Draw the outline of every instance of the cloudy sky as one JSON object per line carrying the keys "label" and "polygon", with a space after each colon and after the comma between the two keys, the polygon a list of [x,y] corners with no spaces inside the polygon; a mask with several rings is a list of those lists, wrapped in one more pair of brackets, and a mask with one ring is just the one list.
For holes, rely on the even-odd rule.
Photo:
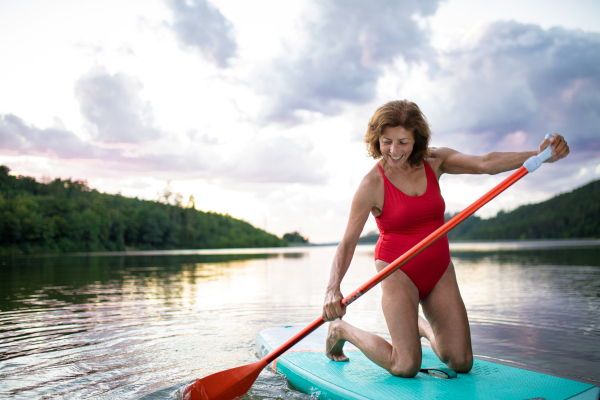
{"label": "cloudy sky", "polygon": [[[542,201],[600,177],[600,2],[591,0],[486,2],[477,0],[372,1],[169,0],[91,1],[61,0],[0,0],[0,162],[14,173],[42,178],[86,179],[91,187],[107,192],[155,200],[168,182],[187,199],[193,194],[198,209],[227,213],[279,235],[296,229],[316,243],[338,241],[343,233],[352,195],[374,161],[367,157],[362,138],[369,118],[378,106],[393,99],[410,99],[419,105],[433,126],[433,146],[447,146],[468,154],[537,149],[546,132],[559,132],[567,138],[572,153],[566,160],[540,168],[484,208],[479,214],[485,218],[527,203]],[[448,212],[460,211],[507,175],[492,176],[442,176],[441,184]],[[364,232],[376,229],[371,217]]]}

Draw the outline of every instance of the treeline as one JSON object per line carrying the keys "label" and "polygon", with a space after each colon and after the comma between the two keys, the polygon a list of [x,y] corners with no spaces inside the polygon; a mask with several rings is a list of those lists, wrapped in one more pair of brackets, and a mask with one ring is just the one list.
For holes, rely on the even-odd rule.
{"label": "treeline", "polygon": [[[448,233],[448,239],[453,240],[487,240],[516,239],[555,239],[600,238],[600,181],[594,181],[584,186],[541,203],[521,206],[510,212],[500,211],[496,217],[485,220],[472,215]],[[376,243],[379,237],[378,232],[372,232],[359,238],[359,244]],[[455,215],[446,214],[446,221]]]}
{"label": "treeline", "polygon": [[108,251],[164,249],[189,249],[275,247],[286,246],[285,241],[246,222],[227,215],[199,211],[194,208],[101,193],[94,189],[90,189],[85,182],[79,181],[56,179],[47,183],[41,183],[30,177],[9,175],[10,169],[0,165],[0,254],[13,253],[98,251]]}
{"label": "treeline", "polygon": [[[475,216],[470,217],[447,234],[450,240],[492,240],[505,239],[600,238],[600,179],[567,193],[561,194],[541,203],[521,206],[510,212],[499,212],[496,217],[485,220]],[[447,219],[451,218],[448,214]]]}

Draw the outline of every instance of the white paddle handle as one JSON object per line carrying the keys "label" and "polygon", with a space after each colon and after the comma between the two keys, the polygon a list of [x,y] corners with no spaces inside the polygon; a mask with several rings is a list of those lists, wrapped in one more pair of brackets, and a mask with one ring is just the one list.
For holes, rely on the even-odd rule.
{"label": "white paddle handle", "polygon": [[[552,154],[551,145],[549,144],[543,151],[525,161],[523,165],[528,171],[530,173],[534,171],[540,167],[544,161],[550,158]],[[545,139],[551,139],[553,136],[549,132],[545,137]]]}

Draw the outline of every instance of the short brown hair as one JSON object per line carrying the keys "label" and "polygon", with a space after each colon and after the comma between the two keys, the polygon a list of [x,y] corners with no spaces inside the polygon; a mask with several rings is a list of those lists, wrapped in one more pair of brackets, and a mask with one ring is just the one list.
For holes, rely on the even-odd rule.
{"label": "short brown hair", "polygon": [[415,166],[420,165],[421,161],[429,154],[429,150],[428,146],[431,135],[431,131],[426,118],[416,104],[407,100],[399,100],[395,101],[391,101],[378,108],[369,122],[367,131],[364,138],[369,156],[378,159],[382,157],[379,140],[383,132],[386,127],[396,127],[400,126],[412,132],[415,140],[413,150],[407,161],[410,166]]}

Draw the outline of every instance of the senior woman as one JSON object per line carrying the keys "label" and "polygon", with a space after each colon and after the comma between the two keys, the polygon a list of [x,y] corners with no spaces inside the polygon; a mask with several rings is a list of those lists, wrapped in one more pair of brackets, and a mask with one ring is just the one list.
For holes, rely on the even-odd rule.
{"label": "senior woman", "polygon": [[[382,305],[392,344],[378,336],[355,327],[342,320],[345,310],[340,304],[342,297],[340,284],[350,264],[358,240],[370,213],[375,217],[381,235],[375,249],[375,268],[380,271],[443,224],[445,205],[438,182],[442,174],[495,174],[518,168],[538,151],[520,152],[495,152],[480,156],[465,155],[448,148],[429,148],[430,131],[426,118],[415,103],[405,100],[390,102],[377,109],[369,123],[365,139],[370,157],[380,160],[364,177],[354,196],[346,229],[333,261],[323,307],[323,318],[330,322],[326,343],[326,355],[334,361],[348,361],[342,350],[345,341],[351,342],[371,360],[395,376],[412,377],[419,373],[422,357],[420,337],[427,338],[438,358],[454,371],[466,373],[472,368],[473,360],[469,324],[465,307],[458,288],[454,267],[450,258],[448,240],[445,236],[424,250],[382,282]],[[550,144],[553,156],[546,162],[554,162],[568,155],[570,149],[562,136],[554,134],[552,139],[545,139],[540,146],[540,152]],[[421,303],[426,320],[418,315],[418,304]]]}

